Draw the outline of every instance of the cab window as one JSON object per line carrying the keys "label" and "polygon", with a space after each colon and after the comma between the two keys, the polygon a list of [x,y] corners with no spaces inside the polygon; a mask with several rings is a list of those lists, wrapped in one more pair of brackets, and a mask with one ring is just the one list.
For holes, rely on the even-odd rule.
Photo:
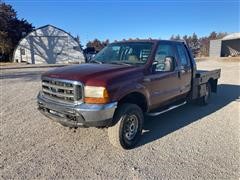
{"label": "cab window", "polygon": [[155,57],[154,62],[156,65],[155,71],[160,72],[170,71],[169,70],[168,63],[165,62],[165,58],[168,56],[171,56],[175,58],[175,54],[174,52],[173,45],[167,44],[160,44],[157,49]]}

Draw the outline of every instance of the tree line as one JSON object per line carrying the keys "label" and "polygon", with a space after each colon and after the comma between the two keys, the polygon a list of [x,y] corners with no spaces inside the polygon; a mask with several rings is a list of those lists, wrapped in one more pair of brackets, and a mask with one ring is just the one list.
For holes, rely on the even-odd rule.
{"label": "tree line", "polygon": [[208,36],[198,37],[194,32],[191,36],[185,35],[181,37],[180,35],[172,35],[170,38],[170,40],[184,40],[192,50],[193,54],[196,56],[209,56],[210,39],[211,40],[222,39],[223,37],[227,35],[227,33],[225,32],[217,32],[213,31]]}
{"label": "tree line", "polygon": [[104,41],[100,41],[100,40],[96,38],[97,39],[95,39],[92,41],[88,41],[86,45],[87,48],[94,48],[95,51],[98,52],[110,43],[109,39],[108,39]]}
{"label": "tree line", "polygon": [[[178,35],[172,35],[170,38],[170,40],[184,40],[187,44],[192,50],[193,54],[196,56],[209,56],[210,39],[211,40],[222,39],[223,37],[227,35],[227,33],[225,32],[218,32],[212,31],[208,36],[198,37],[196,33],[194,33],[191,35],[185,35],[181,37],[178,33]],[[89,41],[86,46],[86,47],[95,49],[97,53],[99,51],[107,45],[109,44],[109,40],[103,41],[98,40],[100,39],[94,39],[93,41]],[[132,40],[131,38],[128,40]],[[138,37],[137,39],[139,39]]]}

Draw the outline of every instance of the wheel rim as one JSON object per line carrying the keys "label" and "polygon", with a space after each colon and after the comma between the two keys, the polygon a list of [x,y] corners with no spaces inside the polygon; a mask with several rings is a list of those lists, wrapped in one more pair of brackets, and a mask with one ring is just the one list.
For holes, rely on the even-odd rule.
{"label": "wheel rim", "polygon": [[124,137],[128,140],[130,141],[133,140],[138,130],[138,119],[136,115],[128,115],[125,121],[124,126]]}

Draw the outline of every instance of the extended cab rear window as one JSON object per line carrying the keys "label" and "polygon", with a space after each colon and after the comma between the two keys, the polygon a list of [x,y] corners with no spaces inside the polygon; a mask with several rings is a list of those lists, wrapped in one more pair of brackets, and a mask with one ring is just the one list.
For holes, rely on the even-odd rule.
{"label": "extended cab rear window", "polygon": [[186,66],[189,65],[190,62],[188,61],[190,61],[188,55],[186,51],[186,48],[182,45],[177,45],[177,49],[180,61],[182,66]]}

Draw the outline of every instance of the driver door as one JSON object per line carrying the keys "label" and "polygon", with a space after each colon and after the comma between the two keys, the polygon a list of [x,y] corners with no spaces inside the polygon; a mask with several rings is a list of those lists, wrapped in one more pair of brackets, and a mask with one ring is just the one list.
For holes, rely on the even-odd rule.
{"label": "driver door", "polygon": [[[148,81],[148,85],[147,85],[150,90],[150,98],[151,108],[156,108],[170,101],[175,98],[179,94],[180,88],[180,84],[177,65],[176,58],[175,47],[173,44],[169,43],[160,43],[157,49],[154,61],[153,63],[157,65],[156,66],[155,71],[151,74],[145,77],[145,81]],[[174,63],[175,68],[173,70],[169,71],[165,64],[165,57],[170,56],[174,57]]]}

